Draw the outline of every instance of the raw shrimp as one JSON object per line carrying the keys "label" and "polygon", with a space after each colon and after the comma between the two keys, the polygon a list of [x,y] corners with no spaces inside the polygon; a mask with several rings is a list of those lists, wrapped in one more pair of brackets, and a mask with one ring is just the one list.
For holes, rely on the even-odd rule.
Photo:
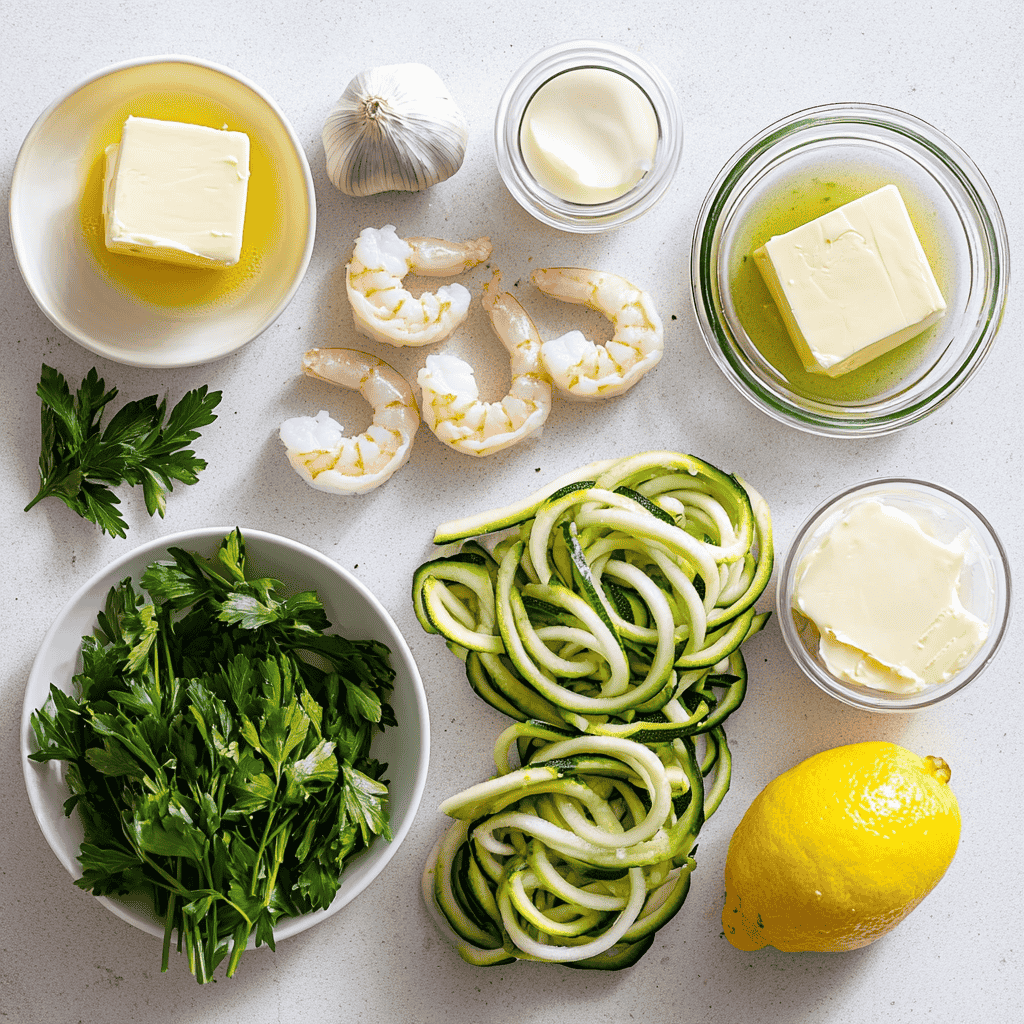
{"label": "raw shrimp", "polygon": [[592,399],[610,397],[625,392],[660,361],[664,346],[662,323],[648,294],[618,275],[578,268],[551,268],[534,271],[530,280],[544,293],[560,300],[584,305],[606,316],[615,327],[613,338],[603,345],[594,343],[577,330],[543,343],[541,354],[543,365],[558,389],[578,398]]}
{"label": "raw shrimp", "polygon": [[303,355],[302,367],[306,375],[359,392],[373,408],[373,421],[364,433],[354,437],[343,436],[343,427],[322,410],[314,417],[298,417],[284,421],[279,433],[293,467],[313,488],[339,494],[363,494],[381,485],[408,461],[420,419],[412,389],[403,376],[378,357],[351,348],[311,349]]}
{"label": "raw shrimp", "polygon": [[402,287],[402,280],[409,273],[430,277],[453,276],[485,261],[492,252],[489,237],[457,244],[434,238],[398,238],[394,225],[387,225],[380,229],[366,227],[357,238],[352,259],[346,267],[347,290],[357,330],[375,340],[397,346],[421,346],[446,338],[466,317],[470,302],[470,292],[457,282],[442,286],[433,293],[425,292],[418,299]]}
{"label": "raw shrimp", "polygon": [[499,402],[481,402],[473,368],[459,357],[450,354],[428,355],[425,368],[419,371],[417,381],[422,390],[424,420],[440,441],[460,452],[476,456],[486,456],[510,446],[542,428],[550,412],[552,396],[550,380],[540,362],[541,338],[529,315],[512,295],[498,290],[500,274],[496,271],[492,282],[485,285],[482,303],[489,315],[493,330],[510,354],[511,383],[509,394]]}

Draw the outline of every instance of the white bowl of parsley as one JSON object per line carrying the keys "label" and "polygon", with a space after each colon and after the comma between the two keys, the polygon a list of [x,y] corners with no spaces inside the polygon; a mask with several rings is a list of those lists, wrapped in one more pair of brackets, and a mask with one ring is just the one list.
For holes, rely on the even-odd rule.
{"label": "white bowl of parsley", "polygon": [[429,753],[429,725],[424,689],[408,646],[388,613],[363,584],[328,557],[287,538],[245,529],[211,528],[180,533],[145,544],[113,562],[83,586],[56,617],[33,666],[26,691],[21,736],[25,779],[32,808],[48,843],[75,880],[123,920],[164,940],[163,969],[179,943],[197,980],[208,981],[222,964],[229,977],[245,949],[294,935],[337,912],[376,878],[394,855],[412,824],[425,784]]}

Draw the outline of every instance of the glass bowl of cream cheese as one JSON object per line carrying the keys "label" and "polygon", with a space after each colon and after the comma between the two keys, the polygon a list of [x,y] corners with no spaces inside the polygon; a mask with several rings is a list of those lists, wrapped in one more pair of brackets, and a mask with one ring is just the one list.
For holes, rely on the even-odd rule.
{"label": "glass bowl of cream cheese", "polygon": [[972,159],[942,132],[908,113],[878,105],[843,103],[802,110],[767,127],[737,151],[714,180],[698,215],[691,250],[691,289],[697,322],[713,358],[739,392],[775,420],[821,436],[879,436],[918,422],[956,394],[977,370],[997,335],[1007,297],[1009,270],[1007,233],[996,197]]}
{"label": "glass bowl of cream cheese", "polygon": [[606,231],[641,217],[664,196],[680,163],[683,135],[681,111],[674,88],[660,70],[627,49],[608,42],[572,41],[554,45],[532,56],[512,77],[501,98],[495,118],[494,139],[497,167],[513,199],[541,222],[566,231],[585,233]]}
{"label": "glass bowl of cream cheese", "polygon": [[990,522],[965,499],[939,485],[911,479],[887,478],[855,485],[818,507],[799,529],[786,557],[777,584],[778,619],[787,646],[800,668],[824,691],[853,707],[874,711],[911,711],[934,705],[962,689],[991,662],[1003,638],[1009,620],[1011,585],[1007,555]]}

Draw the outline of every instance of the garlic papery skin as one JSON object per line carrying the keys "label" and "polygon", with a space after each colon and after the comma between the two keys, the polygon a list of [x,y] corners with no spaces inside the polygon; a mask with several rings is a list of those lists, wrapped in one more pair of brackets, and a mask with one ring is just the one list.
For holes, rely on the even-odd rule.
{"label": "garlic papery skin", "polygon": [[327,117],[322,133],[328,173],[335,187],[350,196],[366,196],[388,191],[420,191],[449,178],[463,165],[469,130],[464,116],[438,75],[423,64],[410,63],[372,68],[354,77]]}

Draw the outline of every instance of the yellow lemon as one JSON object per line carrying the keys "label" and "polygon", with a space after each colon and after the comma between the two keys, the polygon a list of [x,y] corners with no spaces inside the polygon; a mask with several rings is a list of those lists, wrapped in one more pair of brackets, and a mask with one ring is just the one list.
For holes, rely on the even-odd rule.
{"label": "yellow lemon", "polygon": [[940,757],[922,757],[889,742],[863,742],[820,752],[774,779],[751,804],[730,840],[725,870],[726,901],[722,916],[725,937],[740,950],[757,950],[769,944],[783,951],[844,951],[867,945],[893,928],[931,891],[949,867],[958,845],[961,823],[957,799],[949,787],[950,769]]}

